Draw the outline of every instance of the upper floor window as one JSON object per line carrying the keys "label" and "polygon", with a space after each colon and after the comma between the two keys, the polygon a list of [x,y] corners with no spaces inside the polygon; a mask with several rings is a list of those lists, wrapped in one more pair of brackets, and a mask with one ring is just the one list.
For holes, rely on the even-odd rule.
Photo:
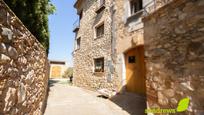
{"label": "upper floor window", "polygon": [[79,49],[80,49],[81,43],[81,38],[80,37],[76,39],[76,50]]}
{"label": "upper floor window", "polygon": [[98,7],[95,12],[98,14],[104,10],[105,8],[105,0],[99,0],[98,3],[99,4]]}
{"label": "upper floor window", "polygon": [[102,37],[104,34],[104,23],[96,27],[96,37]]}
{"label": "upper floor window", "polygon": [[83,9],[79,14],[79,19],[81,20],[83,16]]}
{"label": "upper floor window", "polygon": [[130,0],[130,11],[131,15],[133,15],[139,11],[142,10],[142,6],[143,8],[142,4],[142,0]]}

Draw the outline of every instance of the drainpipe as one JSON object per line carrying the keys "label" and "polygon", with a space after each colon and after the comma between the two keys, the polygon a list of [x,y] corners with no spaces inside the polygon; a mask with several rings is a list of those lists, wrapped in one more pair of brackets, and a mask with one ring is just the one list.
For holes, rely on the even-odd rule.
{"label": "drainpipe", "polygon": [[116,62],[115,57],[116,59],[116,54],[115,50],[116,44],[116,31],[114,19],[115,11],[116,11],[115,6],[115,0],[112,0],[111,6],[110,6],[111,20],[111,57],[112,63],[115,63]]}
{"label": "drainpipe", "polygon": [[109,5],[110,17],[110,22],[111,36],[110,35],[111,39],[111,47],[110,60],[108,62],[108,67],[109,71],[107,75],[107,82],[111,83],[113,78],[111,77],[113,76],[115,72],[113,71],[115,71],[115,67],[114,66],[116,61],[115,60],[115,56],[116,58],[115,53],[115,45],[116,47],[115,43],[116,45],[115,34],[115,27],[114,20],[115,8],[114,10],[115,6],[114,8],[115,2],[115,0],[112,0],[110,6]]}

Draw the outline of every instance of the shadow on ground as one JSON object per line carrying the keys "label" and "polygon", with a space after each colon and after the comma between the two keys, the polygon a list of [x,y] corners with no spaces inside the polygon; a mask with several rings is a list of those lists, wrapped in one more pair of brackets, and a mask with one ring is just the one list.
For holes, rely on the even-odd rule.
{"label": "shadow on ground", "polygon": [[54,85],[55,84],[59,82],[60,81],[56,80],[50,79],[48,83],[49,87],[53,87]]}
{"label": "shadow on ground", "polygon": [[53,87],[55,83],[58,83],[58,81],[50,79],[48,81],[48,85],[46,94],[43,108],[42,111],[43,109],[42,114],[44,114],[47,107],[47,101],[49,96],[50,88],[51,87]]}
{"label": "shadow on ground", "polygon": [[72,85],[72,81],[71,83],[69,79],[50,79],[49,82],[49,87],[52,87],[56,84],[61,84],[68,85]]}
{"label": "shadow on ground", "polygon": [[58,81],[50,79],[48,81],[47,94],[46,95],[44,104],[42,113],[44,114],[47,107],[47,101],[49,96],[50,88],[51,87],[55,86],[53,85],[59,82]]}
{"label": "shadow on ground", "polygon": [[119,106],[124,110],[130,114],[133,115],[146,115],[145,112],[146,106],[147,108],[146,103],[146,97],[131,93],[125,92],[126,93],[121,93],[114,96],[110,98],[110,102],[111,101]]}
{"label": "shadow on ground", "polygon": [[54,84],[69,84],[69,85],[73,84],[67,81],[69,80],[65,79],[49,79],[48,83],[48,87],[46,97],[45,104],[43,108],[45,108],[43,110],[43,114],[44,114],[47,107],[47,100],[49,96],[51,86],[52,87],[56,85]]}

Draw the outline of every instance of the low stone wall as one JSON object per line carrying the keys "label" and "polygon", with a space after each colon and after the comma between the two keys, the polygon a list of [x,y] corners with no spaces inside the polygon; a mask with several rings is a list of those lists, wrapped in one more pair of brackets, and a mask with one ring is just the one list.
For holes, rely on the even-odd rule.
{"label": "low stone wall", "polygon": [[0,114],[16,115],[27,115],[25,114],[34,115],[38,115],[42,114],[45,98],[46,98],[48,81],[48,71],[47,73],[48,67],[47,58],[45,50],[42,46],[30,32],[26,28],[21,22],[14,14],[5,4],[2,0],[0,0]]}
{"label": "low stone wall", "polygon": [[176,108],[179,100],[186,97],[189,97],[191,102],[187,112],[184,114],[195,113],[199,113],[200,111],[204,111],[204,0],[174,0],[173,2],[159,9],[159,10],[143,19],[144,23],[144,29],[145,53],[147,57],[146,61],[147,71],[147,92],[148,104],[150,108]]}

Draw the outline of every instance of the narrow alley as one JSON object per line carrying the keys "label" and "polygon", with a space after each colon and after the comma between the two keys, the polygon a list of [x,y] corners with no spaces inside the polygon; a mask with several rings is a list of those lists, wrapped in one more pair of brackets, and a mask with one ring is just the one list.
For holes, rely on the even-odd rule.
{"label": "narrow alley", "polygon": [[[113,99],[106,99],[99,97],[98,98],[99,94],[98,93],[83,89],[69,85],[63,80],[51,80],[50,83],[50,90],[48,99],[47,106],[45,113],[45,115],[124,115],[135,114],[142,115],[144,112],[145,106],[144,104],[145,100],[133,94],[120,94],[118,97],[113,97]],[[132,95],[130,99],[129,95]],[[120,100],[123,99],[122,101]]]}

